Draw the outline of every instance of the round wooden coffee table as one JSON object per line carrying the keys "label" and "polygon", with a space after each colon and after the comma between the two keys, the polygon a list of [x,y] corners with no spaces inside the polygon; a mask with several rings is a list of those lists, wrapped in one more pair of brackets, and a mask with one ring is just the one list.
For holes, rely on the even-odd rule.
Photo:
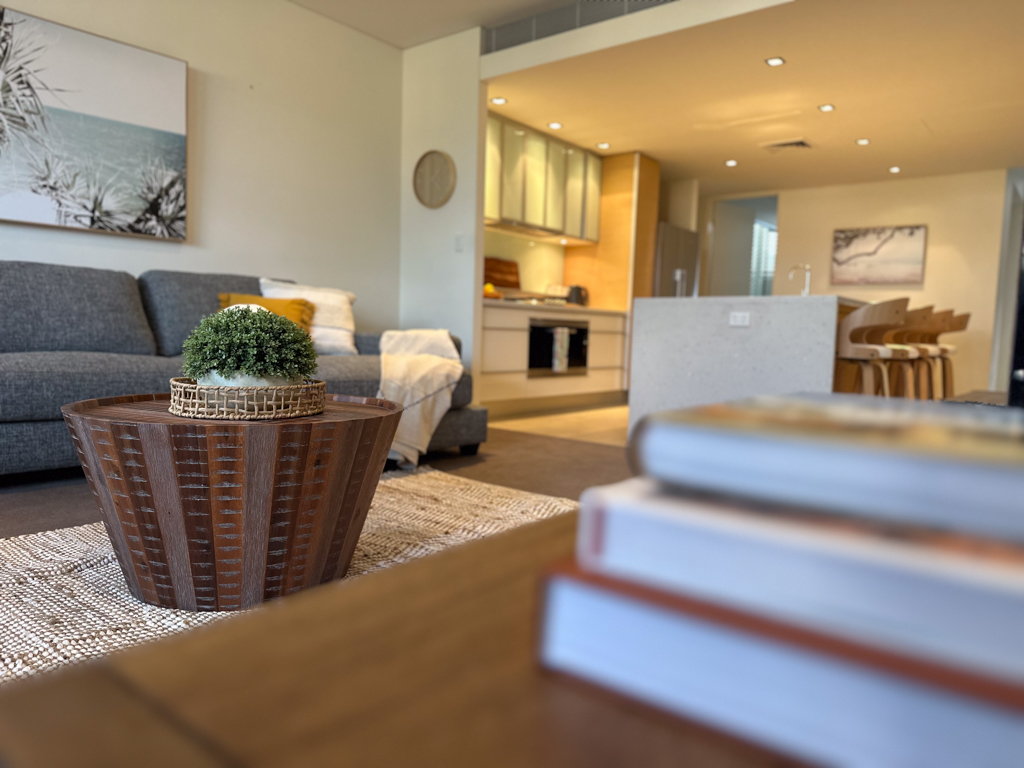
{"label": "round wooden coffee table", "polygon": [[401,416],[402,406],[385,400],[329,395],[323,414],[292,419],[257,421],[200,420],[173,416],[168,412],[169,394],[155,394],[82,401],[61,408],[131,593],[140,600],[157,606],[202,611],[239,610],[340,577],[347,570]]}

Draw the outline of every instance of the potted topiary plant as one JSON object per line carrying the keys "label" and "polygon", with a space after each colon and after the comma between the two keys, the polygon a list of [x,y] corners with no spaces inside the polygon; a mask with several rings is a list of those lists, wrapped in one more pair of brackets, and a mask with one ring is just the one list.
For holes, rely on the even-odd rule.
{"label": "potted topiary plant", "polygon": [[251,419],[286,418],[322,412],[325,398],[325,382],[308,379],[317,369],[316,353],[310,335],[296,323],[256,305],[235,305],[205,318],[183,344],[183,378],[172,379],[171,413],[202,418]]}

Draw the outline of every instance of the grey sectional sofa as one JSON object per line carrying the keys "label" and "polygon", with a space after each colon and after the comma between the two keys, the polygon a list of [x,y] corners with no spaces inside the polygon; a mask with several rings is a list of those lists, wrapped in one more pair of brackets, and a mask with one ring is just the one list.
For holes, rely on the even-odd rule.
{"label": "grey sectional sofa", "polygon": [[[0,475],[75,466],[78,462],[60,412],[61,405],[82,399],[150,392],[169,392],[169,378],[180,375],[182,343],[202,317],[219,310],[219,292],[259,294],[258,277],[162,271],[148,271],[136,279],[126,272],[0,260],[0,411]],[[379,334],[356,334],[357,356],[320,356],[317,377],[326,380],[329,393],[376,396],[380,379]],[[472,380],[467,371],[454,392],[452,406],[435,431],[429,450],[457,448],[472,454],[486,438],[487,409],[472,407]]]}

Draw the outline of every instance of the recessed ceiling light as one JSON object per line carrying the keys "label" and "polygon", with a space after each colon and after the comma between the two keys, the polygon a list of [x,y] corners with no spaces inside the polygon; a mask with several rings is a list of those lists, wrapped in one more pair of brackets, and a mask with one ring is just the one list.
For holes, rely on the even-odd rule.
{"label": "recessed ceiling light", "polygon": [[725,165],[728,167],[735,167],[739,164],[736,160],[732,159],[725,161]]}
{"label": "recessed ceiling light", "polygon": [[889,168],[889,172],[895,174],[900,173],[902,169],[898,166],[894,166]]}
{"label": "recessed ceiling light", "polygon": [[830,104],[822,104],[817,108],[822,112],[831,112],[835,110],[834,105]]}
{"label": "recessed ceiling light", "polygon": [[561,123],[556,121],[557,122],[551,122],[548,124],[548,128],[553,130],[557,130],[562,128],[563,127]]}
{"label": "recessed ceiling light", "polygon": [[606,142],[601,142],[596,145],[598,149],[606,150],[610,148],[610,143]]}
{"label": "recessed ceiling light", "polygon": [[777,67],[785,64],[785,60],[780,57],[771,57],[765,60],[765,62],[768,66],[773,67]]}
{"label": "recessed ceiling light", "polygon": [[559,240],[560,245],[564,245],[563,246],[568,244],[568,240],[564,238],[563,238]]}
{"label": "recessed ceiling light", "polygon": [[866,138],[856,139],[856,144],[862,146],[866,146],[870,144],[870,140]]}
{"label": "recessed ceiling light", "polygon": [[507,99],[503,97],[495,97],[490,99],[491,103],[497,105],[503,105],[507,103]]}

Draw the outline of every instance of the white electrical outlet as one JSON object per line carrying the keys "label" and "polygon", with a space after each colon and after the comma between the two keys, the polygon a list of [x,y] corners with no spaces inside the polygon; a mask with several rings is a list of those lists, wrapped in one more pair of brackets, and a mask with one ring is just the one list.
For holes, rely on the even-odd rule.
{"label": "white electrical outlet", "polygon": [[460,253],[464,252],[465,248],[465,237],[464,233],[460,232],[456,232],[454,239],[454,249],[456,253]]}
{"label": "white electrical outlet", "polygon": [[748,312],[732,311],[729,315],[729,323],[730,327],[750,327],[750,313]]}

